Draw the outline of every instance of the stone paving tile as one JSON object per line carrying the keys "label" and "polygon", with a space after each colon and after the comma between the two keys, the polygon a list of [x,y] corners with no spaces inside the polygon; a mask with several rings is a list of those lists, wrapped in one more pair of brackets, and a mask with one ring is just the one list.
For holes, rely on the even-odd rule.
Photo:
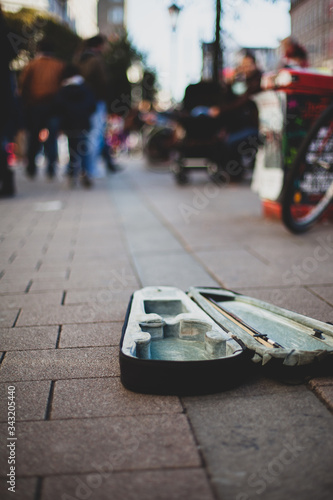
{"label": "stone paving tile", "polygon": [[30,327],[0,328],[1,348],[6,351],[19,350],[19,351],[35,349],[51,349],[56,347],[59,329],[58,326],[53,326],[49,327]]}
{"label": "stone paving tile", "polygon": [[96,272],[102,272],[109,271],[117,267],[126,266],[130,265],[130,257],[126,253],[118,255],[109,255],[108,258],[96,260],[87,259],[83,260],[75,256],[71,265],[71,272],[83,272],[89,274]]}
{"label": "stone paving tile", "polygon": [[8,491],[9,484],[7,484],[7,479],[0,479],[0,496],[1,500],[36,500],[37,482],[37,478],[20,478],[16,480],[15,493]]}
{"label": "stone paving tile", "polygon": [[332,306],[333,306],[333,286],[311,286],[310,289],[312,291],[317,295],[327,302]]}
{"label": "stone paving tile", "polygon": [[92,269],[86,268],[86,266],[82,266],[79,270],[72,268],[70,275],[70,282],[100,282],[108,281],[116,286],[118,281],[122,283],[124,279],[131,282],[135,280],[134,270],[129,261],[118,261],[114,262],[110,261],[107,265],[101,264]]}
{"label": "stone paving tile", "polygon": [[46,271],[40,269],[35,277],[33,277],[34,281],[47,281],[56,280],[54,281],[61,280],[67,280],[68,278],[68,269],[64,269],[66,270],[59,271],[57,270],[44,272]]}
{"label": "stone paving tile", "polygon": [[315,392],[331,411],[333,411],[333,379],[332,381],[332,385],[317,386],[315,390]]}
{"label": "stone paving tile", "polygon": [[231,234],[227,234],[223,231],[216,231],[209,222],[203,226],[183,225],[176,224],[175,228],[179,238],[183,241],[185,245],[193,251],[208,250],[216,248],[234,248],[235,244],[235,239]]}
{"label": "stone paving tile", "polygon": [[333,384],[333,380],[332,376],[326,376],[322,377],[318,377],[314,378],[309,381],[309,385],[311,388],[315,388],[317,387],[331,385]]}
{"label": "stone paving tile", "polygon": [[14,280],[17,276],[19,272],[20,279],[25,279],[28,281],[31,279],[38,281],[48,281],[55,280],[55,281],[67,279],[67,271],[56,271],[42,272],[35,269],[33,272],[29,271],[24,273],[19,271],[14,267],[12,266],[11,270],[7,270],[5,275],[7,280]]}
{"label": "stone paving tile", "polygon": [[280,288],[276,287],[272,287],[270,288],[237,288],[237,291],[244,294],[273,304],[279,307],[290,309],[300,314],[306,315],[324,322],[329,321],[333,321],[333,308],[325,302],[312,294],[309,290],[301,287]]}
{"label": "stone paving tile", "polygon": [[[296,242],[292,241],[289,237],[280,234],[276,235],[274,232],[269,230],[263,219],[260,220],[247,217],[243,217],[240,221],[238,218],[235,223],[231,225],[222,220],[218,221],[214,220],[205,222],[205,224],[192,224],[186,225],[175,222],[175,227],[178,233],[193,250],[221,248],[221,249],[230,247],[247,248],[255,253],[259,241],[261,247],[275,248],[277,245],[279,248],[289,246],[296,252],[299,247]],[[259,253],[260,258],[268,260],[265,252],[263,255]],[[217,224],[219,224],[220,230],[216,231]],[[267,254],[269,257],[269,250],[267,250]],[[230,216],[231,221],[234,216]]]}
{"label": "stone paving tile", "polygon": [[192,468],[194,469],[166,470],[151,471],[119,472],[109,473],[105,472],[79,476],[58,476],[46,478],[43,484],[41,500],[58,500],[67,493],[68,498],[77,498],[81,495],[86,495],[92,500],[138,500],[213,500],[213,496],[203,469]]}
{"label": "stone paving tile", "polygon": [[38,259],[36,259],[36,265],[38,261],[42,261],[41,270],[43,266],[44,266],[50,270],[60,268],[66,268],[71,264],[74,251],[75,250],[70,250],[66,256],[61,256],[57,255],[53,256],[46,254],[44,254],[40,255]]}
{"label": "stone paving tile", "polygon": [[309,387],[313,389],[315,394],[322,400],[329,409],[333,412],[333,376],[329,376],[331,377],[315,378],[309,381]]}
{"label": "stone paving tile", "polygon": [[8,294],[0,297],[1,306],[9,309],[26,308],[30,309],[43,307],[44,308],[50,305],[61,304],[63,293],[62,291],[51,291],[41,294],[42,293],[14,294]]}
{"label": "stone paving tile", "polygon": [[116,240],[109,245],[104,245],[100,247],[93,245],[95,246],[80,248],[75,247],[75,259],[81,259],[98,260],[101,258],[109,259],[112,257],[112,253],[118,254],[123,252],[124,254],[127,250],[125,245],[122,241]]}
{"label": "stone paving tile", "polygon": [[[21,476],[29,476],[57,474],[69,474],[95,472],[96,468],[100,466],[107,471],[157,469],[161,468],[196,467],[200,466],[200,459],[186,418],[183,414],[155,415],[82,419],[36,422],[23,422],[17,424],[17,435],[20,446],[20,451],[17,455],[17,469]],[[3,454],[0,460],[1,465],[0,470],[5,470],[6,458]],[[2,435],[0,439],[4,441],[6,424],[1,424]]]}
{"label": "stone paving tile", "polygon": [[182,413],[182,407],[177,397],[171,396],[166,396],[162,397],[135,393],[126,390],[122,385],[119,378],[104,378],[99,379],[63,380],[56,382],[54,392],[51,417],[53,419],[84,418],[110,416],[120,416],[152,414],[177,413]]}
{"label": "stone paving tile", "polygon": [[70,269],[72,264],[70,262],[66,263],[59,261],[61,262],[53,262],[55,263],[48,262],[43,258],[40,259],[39,268],[39,272],[43,272],[46,273],[55,271],[59,271],[65,273],[67,273],[69,269]]}
{"label": "stone paving tile", "polygon": [[62,328],[60,338],[59,348],[80,347],[107,346],[118,346],[120,341],[123,322],[101,323],[96,323],[76,325],[64,325]]}
{"label": "stone paving tile", "polygon": [[16,263],[16,259],[12,260],[10,261],[12,262],[7,262],[5,267],[6,267],[5,271],[7,279],[12,273],[11,279],[17,279],[18,276],[26,278],[27,274],[29,276],[33,273],[34,275],[35,271],[36,273],[38,260],[36,259],[30,266],[24,265],[20,265]]}
{"label": "stone paving tile", "polygon": [[234,288],[236,287],[268,285],[272,283],[276,282],[275,275],[271,268],[265,263],[248,252],[247,250],[235,247],[234,249],[225,249],[210,251],[202,251],[195,253],[205,267],[207,267],[216,278],[223,282],[226,287]]}
{"label": "stone paving tile", "polygon": [[114,347],[96,347],[92,348],[40,350],[32,351],[13,351],[7,353],[4,360],[1,365],[0,377],[0,381],[7,382],[30,380],[49,380],[78,378],[119,376],[118,348]]}
{"label": "stone paving tile", "polygon": [[66,306],[51,306],[44,310],[35,310],[23,309],[17,322],[17,326],[32,326],[70,324],[90,323],[120,321],[124,319],[125,309],[120,310],[116,307],[112,309],[100,303],[95,303],[93,304],[85,304]]}
{"label": "stone paving tile", "polygon": [[29,284],[30,279],[22,280],[18,279],[14,280],[7,280],[3,277],[0,281],[0,294],[15,293],[25,292]]}
{"label": "stone paving tile", "polygon": [[[259,367],[253,363],[253,367],[249,367],[244,374],[238,386],[226,391],[214,394],[200,396],[200,398],[186,397],[181,398],[186,407],[188,401],[191,405],[193,401],[200,399],[203,404],[206,399],[210,405],[215,401],[218,405],[225,401],[227,402],[232,399],[249,397],[254,398],[259,398],[273,394],[283,396],[294,392],[296,397],[302,394],[307,394],[304,390],[303,379],[296,375],[287,379],[271,375],[267,367]],[[295,382],[295,386],[290,384]]]}
{"label": "stone paving tile", "polygon": [[111,288],[117,291],[131,289],[135,289],[139,287],[139,282],[132,269],[128,272],[120,268],[121,269],[115,270],[113,274],[108,276],[102,275],[98,277],[94,276],[73,280],[70,277],[68,281],[50,282],[33,282],[30,288],[30,292],[35,292],[61,290],[73,290]]}
{"label": "stone paving tile", "polygon": [[[119,257],[123,251],[124,254],[126,254],[127,250],[124,242],[118,240],[114,242],[105,242],[99,246],[95,245],[91,246],[84,245],[86,246],[80,248],[77,244],[74,250],[74,259],[79,262],[83,260],[91,262],[100,261],[108,261],[112,260],[112,257]],[[87,238],[89,237],[87,234]]]}
{"label": "stone paving tile", "polygon": [[[325,230],[322,225],[318,232],[313,231],[303,234],[301,239],[296,235],[286,232],[282,235],[280,231],[271,231],[275,229],[274,225],[270,224],[269,219],[264,220],[264,225],[257,229],[255,233],[259,235],[259,241],[250,243],[250,247],[255,251],[261,254],[268,259],[272,258],[274,260],[283,261],[283,254],[292,261],[300,257],[303,258],[311,255],[320,262],[327,262],[333,254],[333,243],[331,233],[331,227]],[[272,233],[272,238],[262,238],[263,233],[268,230]],[[321,246],[321,250],[317,249]],[[280,252],[283,248],[283,253]]]}
{"label": "stone paving tile", "polygon": [[140,226],[137,230],[128,231],[127,238],[131,252],[173,252],[182,250],[181,244],[177,240],[168,230],[159,224],[157,227],[150,227],[143,231]]}
{"label": "stone paving tile", "polygon": [[300,248],[296,251],[292,248],[286,248],[281,241],[280,243],[271,248],[266,252],[262,252],[260,246],[256,246],[254,250],[257,255],[267,259],[272,269],[279,269],[283,280],[283,284],[288,285],[296,285],[296,286],[328,284],[332,283],[333,274],[333,270],[329,264],[332,260],[333,248],[331,248],[329,253],[327,249],[317,243],[313,245],[308,245]]}
{"label": "stone paving tile", "polygon": [[41,292],[58,291],[62,291],[68,287],[69,280],[60,280],[58,281],[32,281],[32,283],[30,287],[29,288],[29,292]]}
{"label": "stone paving tile", "polygon": [[[122,233],[120,229],[116,227],[109,227],[107,222],[106,223],[96,227],[89,226],[82,228],[76,236],[76,243],[79,249],[80,248],[92,247],[91,241],[96,241],[97,246],[104,246],[104,244],[118,239],[122,240]],[[89,239],[86,237],[89,236]]]}
{"label": "stone paving tile", "polygon": [[185,290],[191,286],[197,285],[206,286],[216,286],[217,284],[209,274],[190,256],[183,253],[174,254],[170,253],[164,255],[146,254],[136,255],[134,258],[138,271],[140,279],[144,286],[165,285],[174,286],[179,288]]}
{"label": "stone paving tile", "polygon": [[284,498],[299,498],[303,500],[317,499],[326,500],[332,492],[333,482],[331,467],[333,456],[333,421],[330,413],[314,395],[303,386],[296,391],[292,387],[289,393],[273,393],[255,397],[234,398],[227,395],[219,399],[212,397],[186,399],[185,405],[192,427],[199,442],[218,498],[250,498],[262,494],[267,498],[277,500]]}
{"label": "stone paving tile", "polygon": [[7,310],[0,310],[0,328],[12,327],[14,323],[15,322],[19,312],[19,308],[15,308],[17,309]]}
{"label": "stone paving tile", "polygon": [[105,306],[112,309],[118,308],[123,310],[127,305],[132,294],[134,289],[129,286],[127,290],[119,289],[115,286],[110,288],[87,290],[69,290],[66,294],[65,305],[70,305],[86,303],[97,303]]}
{"label": "stone paving tile", "polygon": [[70,246],[72,247],[69,247],[65,250],[61,251],[58,249],[51,249],[48,247],[45,255],[47,259],[51,262],[56,260],[66,262],[70,261],[75,250],[75,246]]}
{"label": "stone paving tile", "polygon": [[[16,410],[15,417],[17,422],[31,420],[44,420],[50,391],[50,381],[32,381],[28,382],[16,382],[13,384],[15,386],[15,398]],[[8,394],[8,386],[12,385],[10,382],[0,384],[1,401],[6,402]],[[7,422],[7,402],[6,405],[1,404],[0,409],[0,422]]]}

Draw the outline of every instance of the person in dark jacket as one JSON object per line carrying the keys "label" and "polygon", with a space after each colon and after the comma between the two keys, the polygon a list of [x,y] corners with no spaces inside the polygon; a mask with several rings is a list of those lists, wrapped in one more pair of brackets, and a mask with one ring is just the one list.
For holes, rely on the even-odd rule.
{"label": "person in dark jacket", "polygon": [[96,108],[91,118],[91,129],[89,135],[89,162],[88,167],[92,176],[97,166],[98,157],[101,155],[105,161],[109,172],[114,172],[118,170],[113,161],[111,154],[110,148],[107,144],[105,138],[107,122],[107,104],[106,104],[108,85],[108,79],[107,70],[103,54],[107,49],[108,45],[106,37],[102,33],[95,36],[84,41],[82,50],[74,59],[74,63],[76,63],[87,84],[95,95],[96,101]]}
{"label": "person in dark jacket", "polygon": [[90,124],[90,118],[96,107],[96,100],[92,92],[85,82],[77,67],[73,65],[67,65],[63,73],[61,88],[56,98],[56,106],[58,115],[60,119],[60,127],[68,137],[68,143],[70,159],[69,158],[68,175],[73,186],[77,177],[81,170],[81,176],[82,182],[85,187],[92,187],[92,180],[87,166],[89,145],[88,143]]}
{"label": "person in dark jacket", "polygon": [[15,119],[17,103],[15,99],[14,90],[14,84],[11,72],[9,66],[10,62],[16,57],[16,53],[7,36],[9,31],[4,19],[0,6],[0,76],[0,164],[0,197],[9,197],[15,195],[14,175],[13,171],[9,168],[7,148],[8,144],[16,133],[16,128]]}
{"label": "person in dark jacket", "polygon": [[261,85],[262,71],[258,68],[254,54],[250,50],[246,50],[243,54],[242,60],[233,77],[227,84],[227,89],[226,104],[222,109],[221,117],[227,125],[229,132],[234,132],[250,125],[258,129],[258,111],[256,106],[252,99],[253,96],[261,91]]}

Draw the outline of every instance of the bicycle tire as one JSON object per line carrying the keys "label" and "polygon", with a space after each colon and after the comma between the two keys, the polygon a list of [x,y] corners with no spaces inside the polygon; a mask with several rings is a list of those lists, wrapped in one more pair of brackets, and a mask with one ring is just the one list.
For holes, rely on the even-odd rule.
{"label": "bicycle tire", "polygon": [[[282,219],[286,227],[293,233],[302,233],[308,230],[324,213],[332,201],[333,197],[333,106],[332,103],[318,118],[309,131],[301,145],[289,174],[283,191],[282,200]],[[308,193],[302,191],[308,184]]]}

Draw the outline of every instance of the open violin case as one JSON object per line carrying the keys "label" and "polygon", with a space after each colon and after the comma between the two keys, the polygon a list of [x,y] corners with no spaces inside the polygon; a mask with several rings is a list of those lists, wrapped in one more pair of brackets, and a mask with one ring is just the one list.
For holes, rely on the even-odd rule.
{"label": "open violin case", "polygon": [[228,389],[242,382],[254,364],[277,369],[294,369],[322,364],[331,365],[333,360],[333,326],[253,298],[220,288],[190,288],[186,294],[177,288],[160,286],[143,288],[132,295],[125,319],[120,346],[120,358],[121,381],[126,388],[137,392],[157,394],[206,394]]}

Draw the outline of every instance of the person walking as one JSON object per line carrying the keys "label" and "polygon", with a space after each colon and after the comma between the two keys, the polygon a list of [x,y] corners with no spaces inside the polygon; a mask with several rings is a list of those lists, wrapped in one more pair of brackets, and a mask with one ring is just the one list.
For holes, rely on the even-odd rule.
{"label": "person walking", "polygon": [[56,97],[55,103],[60,122],[60,127],[67,136],[68,140],[69,156],[69,164],[67,173],[70,180],[71,187],[75,186],[77,178],[81,171],[82,184],[89,189],[93,185],[88,166],[88,137],[90,126],[90,118],[96,107],[96,101],[94,95],[90,89],[86,84],[76,65],[69,64],[64,70],[62,79],[61,88]]}
{"label": "person walking", "polygon": [[97,164],[98,158],[101,155],[105,161],[108,170],[112,172],[116,171],[117,169],[113,162],[110,152],[110,148],[106,143],[105,137],[107,121],[107,106],[106,102],[108,81],[105,61],[103,55],[107,46],[107,39],[102,35],[97,35],[89,39],[85,40],[83,49],[77,58],[73,59],[76,61],[82,75],[94,94],[96,99],[96,109],[91,118],[91,129],[89,135],[89,144],[88,167],[90,175],[93,176]]}
{"label": "person walking", "polygon": [[49,133],[44,146],[44,152],[48,161],[47,174],[49,178],[55,177],[55,168],[58,155],[57,144],[57,139],[59,128],[59,124],[54,112],[54,98],[60,88],[61,79],[64,68],[64,63],[53,56],[54,50],[52,43],[45,38],[39,43],[36,57],[26,65],[22,73],[19,82],[20,89],[25,113],[26,125],[28,132],[28,164],[26,170],[27,175],[31,178],[36,177],[37,169],[35,159],[40,148],[39,133],[43,128],[47,128]]}
{"label": "person walking", "polygon": [[13,47],[10,43],[8,37],[9,30],[5,22],[0,5],[0,44],[1,48],[0,55],[0,144],[0,197],[10,197],[15,195],[15,189],[14,174],[8,164],[8,153],[7,148],[9,143],[15,134],[16,130],[16,104],[14,92],[14,84],[12,75],[9,66],[10,62],[17,56]]}

